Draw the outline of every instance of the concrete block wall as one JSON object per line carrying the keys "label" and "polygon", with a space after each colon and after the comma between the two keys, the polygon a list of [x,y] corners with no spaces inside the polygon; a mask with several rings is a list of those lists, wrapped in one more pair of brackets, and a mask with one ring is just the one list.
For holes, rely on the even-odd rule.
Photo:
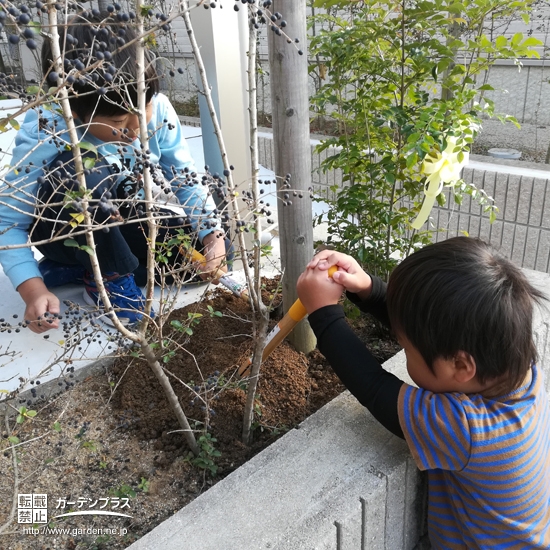
{"label": "concrete block wall", "polygon": [[536,310],[534,321],[534,336],[539,357],[539,363],[544,373],[546,390],[550,395],[550,274],[529,270],[525,270],[532,284],[544,292],[549,301]]}

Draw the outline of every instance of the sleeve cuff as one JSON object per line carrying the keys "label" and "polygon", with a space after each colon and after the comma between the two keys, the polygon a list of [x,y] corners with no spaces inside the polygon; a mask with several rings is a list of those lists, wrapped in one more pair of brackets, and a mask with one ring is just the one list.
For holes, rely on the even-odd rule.
{"label": "sleeve cuff", "polygon": [[364,305],[368,305],[370,303],[378,302],[379,300],[384,299],[386,292],[386,283],[382,281],[379,277],[368,274],[371,278],[372,282],[372,289],[370,294],[368,298],[362,301],[357,294],[346,291],[346,297],[354,304],[358,306]]}
{"label": "sleeve cuff", "polygon": [[38,267],[38,263],[35,261],[29,261],[15,266],[6,273],[12,284],[15,289],[21,284],[27,280],[33,278],[43,278]]}

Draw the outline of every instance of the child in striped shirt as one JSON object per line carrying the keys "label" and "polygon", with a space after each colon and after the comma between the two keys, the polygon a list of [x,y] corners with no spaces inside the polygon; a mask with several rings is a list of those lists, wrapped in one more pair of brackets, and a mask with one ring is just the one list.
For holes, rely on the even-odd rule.
{"label": "child in striped shirt", "polygon": [[[428,530],[433,549],[550,549],[550,410],[532,335],[533,307],[546,297],[528,282],[520,269],[479,239],[458,237],[422,248],[400,263],[391,274],[388,285],[364,272],[352,257],[326,249],[315,257],[298,281],[298,295],[305,306],[320,349],[348,388],[388,430],[405,439],[420,470],[428,470],[429,488]],[[338,304],[343,288],[354,303],[392,327],[405,352],[409,375],[418,387],[407,384],[384,370],[350,329]],[[326,271],[335,264],[340,270],[329,279]]]}

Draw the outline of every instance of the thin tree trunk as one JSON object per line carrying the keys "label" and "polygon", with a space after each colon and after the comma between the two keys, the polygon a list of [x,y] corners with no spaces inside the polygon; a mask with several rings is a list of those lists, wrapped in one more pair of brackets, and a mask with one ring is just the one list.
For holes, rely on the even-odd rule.
{"label": "thin tree trunk", "polygon": [[[306,0],[275,0],[272,11],[284,14],[287,23],[286,34],[298,38],[300,42],[294,47],[281,37],[269,31],[269,53],[276,174],[280,176],[291,175],[290,192],[284,188],[284,182],[279,179],[277,185],[279,197],[278,204],[278,214],[282,268],[284,272],[283,285],[283,309],[287,311],[297,298],[296,283],[313,254],[312,208],[309,190],[311,186],[311,152],[309,132],[309,111],[306,20]],[[301,322],[292,333],[291,339],[298,350],[307,353],[314,349],[316,341],[308,323]],[[294,196],[294,190],[304,198]],[[299,49],[303,50],[303,55],[299,55]],[[290,196],[285,198],[285,192]]]}
{"label": "thin tree trunk", "polygon": [[[255,223],[256,239],[260,244],[254,247],[254,263],[255,293],[259,300],[255,305],[256,313],[254,320],[255,343],[253,353],[253,361],[251,375],[249,382],[243,418],[242,437],[242,442],[249,445],[251,438],[251,430],[254,414],[254,408],[258,379],[268,328],[269,314],[261,299],[261,251],[260,247],[262,230],[260,216],[256,216]],[[250,117],[250,136],[251,158],[252,192],[257,208],[260,197],[258,179],[259,173],[258,144],[257,131],[257,98],[256,75],[257,47],[257,32],[253,25],[249,23],[248,80],[248,96]]]}
{"label": "thin tree trunk", "polygon": [[149,366],[153,371],[163,390],[183,432],[185,438],[190,448],[196,456],[200,450],[197,444],[194,434],[182,409],[178,399],[168,378],[164,372],[155,355],[146,341],[141,342],[141,350]]}

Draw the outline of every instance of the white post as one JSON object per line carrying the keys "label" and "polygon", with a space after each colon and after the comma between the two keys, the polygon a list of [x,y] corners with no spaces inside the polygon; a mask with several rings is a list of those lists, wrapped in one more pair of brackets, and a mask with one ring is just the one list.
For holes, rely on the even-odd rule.
{"label": "white post", "polygon": [[[201,6],[191,11],[191,17],[195,32],[195,37],[199,44],[212,92],[212,96],[225,140],[229,162],[234,166],[233,178],[236,185],[247,189],[251,178],[250,159],[250,131],[247,90],[247,71],[248,32],[247,9],[236,12],[231,9],[205,9]],[[217,140],[204,98],[200,93],[199,102],[205,161],[212,173],[224,173]]]}

